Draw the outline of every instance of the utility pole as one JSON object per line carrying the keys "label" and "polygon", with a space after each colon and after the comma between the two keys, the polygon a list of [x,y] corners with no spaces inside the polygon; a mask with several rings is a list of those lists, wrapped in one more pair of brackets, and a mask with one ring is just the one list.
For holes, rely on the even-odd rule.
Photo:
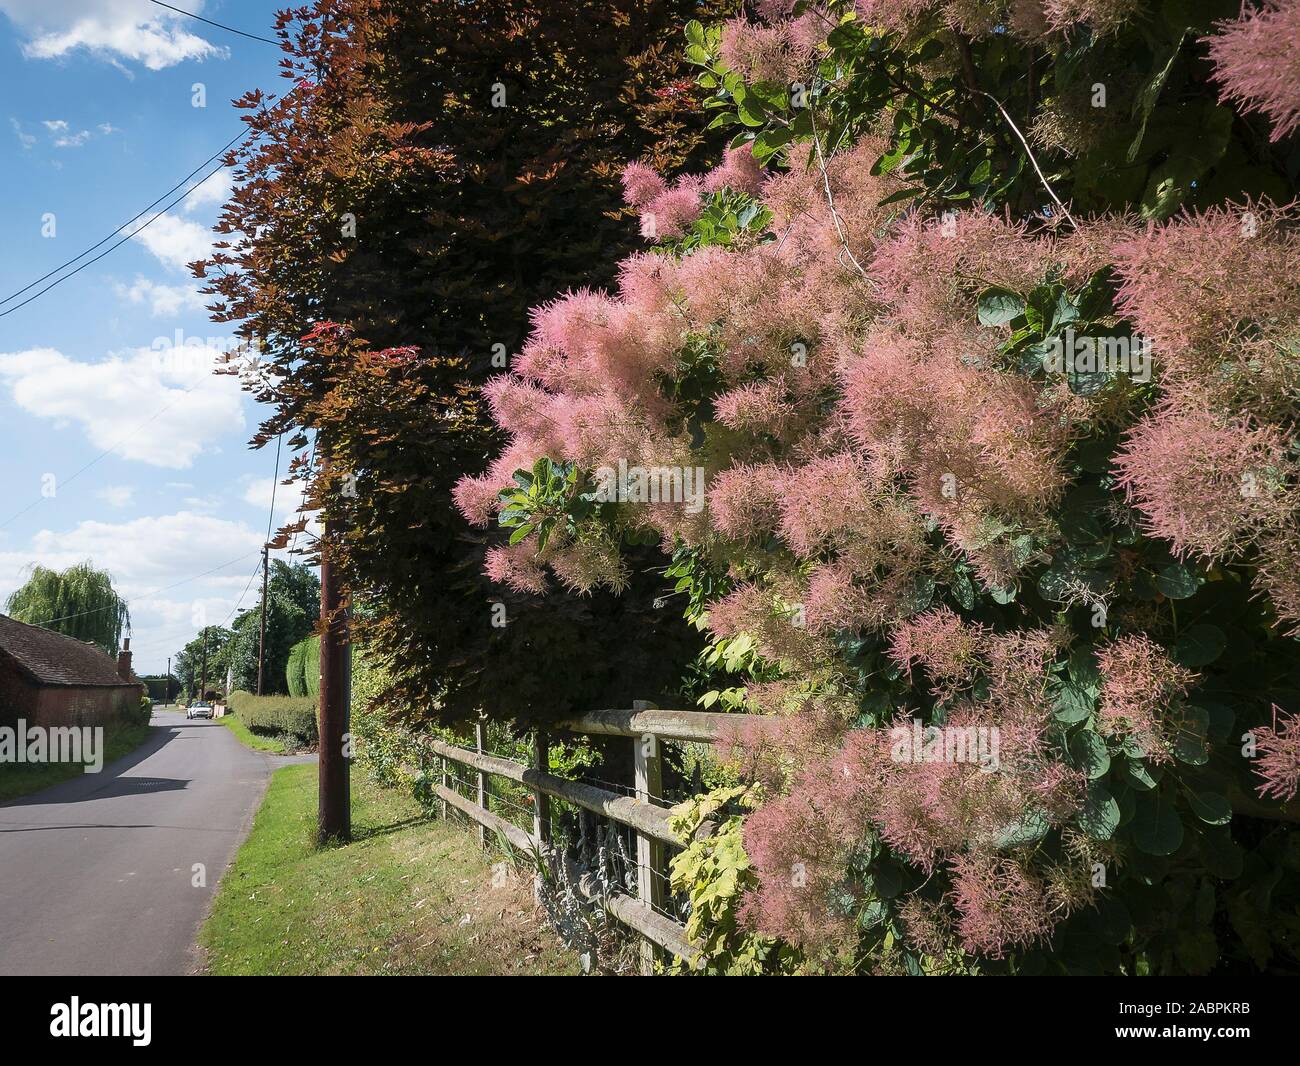
{"label": "utility pole", "polygon": [[200,678],[200,686],[198,696],[199,703],[203,701],[206,690],[207,664],[207,639],[208,631],[206,625],[202,632],[202,662]]}
{"label": "utility pole", "polygon": [[170,704],[170,690],[171,668],[171,657],[168,657],[167,664],[167,668],[165,676],[165,691],[163,704],[166,706]]}
{"label": "utility pole", "polygon": [[318,791],[318,839],[320,843],[350,840],[350,768],[345,745],[349,728],[350,642],[347,607],[330,555],[331,522],[326,515],[322,532],[320,562],[321,596],[321,649],[320,653]]}
{"label": "utility pole", "polygon": [[263,696],[263,682],[265,658],[265,647],[267,612],[268,577],[269,561],[269,546],[264,545],[263,554],[263,577],[259,647],[259,654],[256,695]]}

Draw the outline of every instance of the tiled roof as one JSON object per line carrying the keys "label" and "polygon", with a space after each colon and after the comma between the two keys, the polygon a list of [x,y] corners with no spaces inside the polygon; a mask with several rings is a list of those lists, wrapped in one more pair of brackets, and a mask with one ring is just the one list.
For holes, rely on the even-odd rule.
{"label": "tiled roof", "polygon": [[115,662],[97,646],[48,630],[25,624],[0,613],[0,657],[6,657],[15,662],[21,671],[40,684],[67,686],[122,686],[127,685],[117,673]]}

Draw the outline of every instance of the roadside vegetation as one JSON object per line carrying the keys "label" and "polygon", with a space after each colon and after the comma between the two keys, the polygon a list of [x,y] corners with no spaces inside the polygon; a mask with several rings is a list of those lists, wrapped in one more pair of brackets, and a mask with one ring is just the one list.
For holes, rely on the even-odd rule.
{"label": "roadside vegetation", "polygon": [[454,823],[430,821],[414,799],[355,776],[353,795],[354,842],[342,848],[317,849],[314,844],[317,788],[314,766],[284,767],[274,775],[249,837],[220,885],[211,914],[199,935],[209,973],[216,975],[416,975],[553,975],[577,973],[578,961],[545,925],[526,880],[489,864],[473,836]]}
{"label": "roadside vegetation", "polygon": [[225,727],[243,744],[253,750],[274,754],[285,754],[287,750],[285,742],[281,739],[273,736],[264,736],[253,733],[236,714],[228,714],[216,720]]}
{"label": "roadside vegetation", "polygon": [[[315,697],[285,696],[256,696],[244,691],[235,691],[228,696],[227,704],[243,731],[260,740],[271,740],[279,742],[282,750],[314,746],[318,738],[317,708]],[[240,739],[244,738],[231,723]]]}

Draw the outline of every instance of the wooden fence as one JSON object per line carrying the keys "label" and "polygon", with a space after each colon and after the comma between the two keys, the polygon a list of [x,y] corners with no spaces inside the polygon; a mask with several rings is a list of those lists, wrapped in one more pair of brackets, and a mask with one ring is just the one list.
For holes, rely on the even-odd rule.
{"label": "wooden fence", "polygon": [[[485,843],[488,831],[499,834],[515,848],[540,855],[545,863],[566,863],[552,848],[549,800],[553,797],[633,829],[636,842],[637,880],[636,895],[598,885],[592,877],[572,869],[566,880],[582,898],[599,906],[642,937],[641,972],[651,974],[659,949],[695,965],[697,953],[686,937],[684,926],[663,912],[668,872],[668,849],[684,846],[669,827],[669,809],[662,805],[661,742],[714,743],[727,730],[759,716],[664,710],[639,703],[631,710],[598,710],[559,724],[556,728],[575,733],[631,737],[635,778],[634,795],[625,795],[590,784],[558,777],[548,772],[549,735],[540,731],[535,735],[532,765],[483,752],[483,726],[476,730],[476,751],[437,740],[426,740],[427,748],[440,758],[471,768],[476,773],[477,795],[473,800],[448,786],[445,765],[441,783],[433,782],[432,789],[444,806],[458,810],[480,825],[480,840]],[[523,829],[492,810],[492,792],[487,778],[497,774],[532,790],[534,800],[532,832]],[[695,834],[695,840],[709,836],[716,827],[706,821]]]}

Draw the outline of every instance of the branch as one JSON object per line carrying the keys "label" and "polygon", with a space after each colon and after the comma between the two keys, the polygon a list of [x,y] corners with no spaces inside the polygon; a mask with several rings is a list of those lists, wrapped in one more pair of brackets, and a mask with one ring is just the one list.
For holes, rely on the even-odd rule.
{"label": "branch", "polygon": [[809,113],[812,126],[815,152],[821,174],[826,197],[838,238],[848,258],[864,279],[870,282],[870,277],[858,261],[849,245],[840,216],[836,207],[818,131],[816,126],[815,109],[810,108]]}

